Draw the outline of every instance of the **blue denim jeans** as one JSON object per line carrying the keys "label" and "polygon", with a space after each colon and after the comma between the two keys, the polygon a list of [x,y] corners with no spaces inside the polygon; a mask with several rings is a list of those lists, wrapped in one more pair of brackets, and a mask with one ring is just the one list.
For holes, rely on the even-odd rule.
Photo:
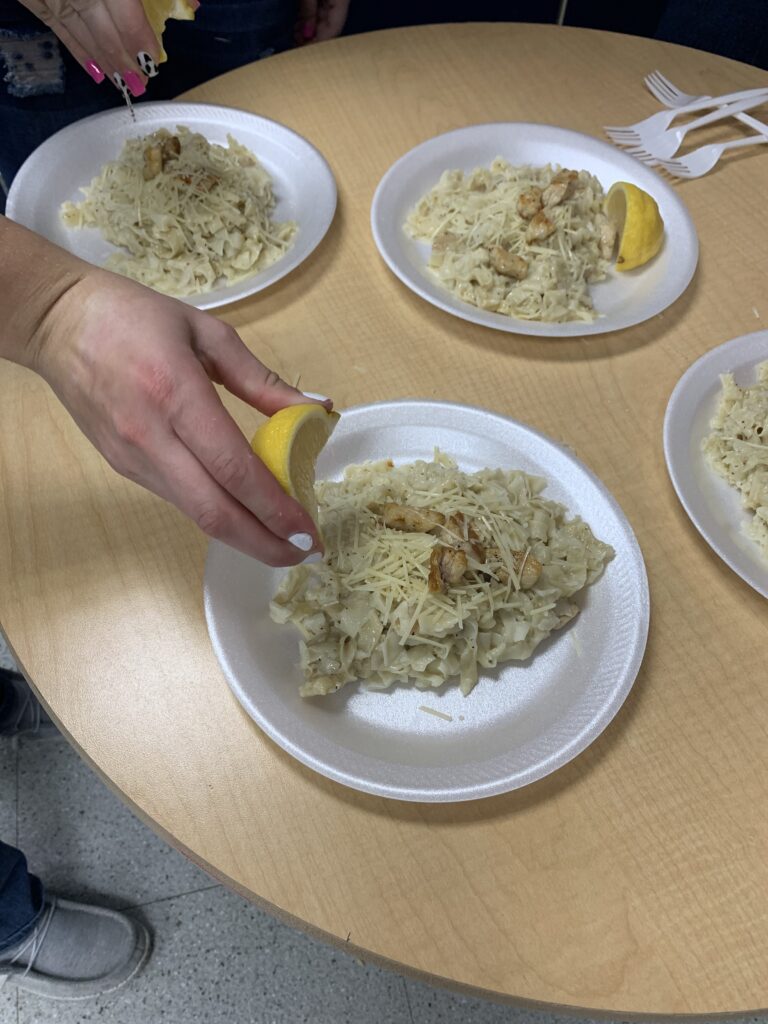
{"label": "blue denim jeans", "polygon": [[26,860],[21,851],[0,841],[0,956],[7,950],[17,945],[29,935],[43,910],[44,904],[44,891],[40,880],[28,872]]}
{"label": "blue denim jeans", "polygon": [[[25,158],[50,135],[76,120],[123,103],[121,95],[107,80],[97,86],[43,25],[33,20],[0,24],[0,174],[8,187]],[[205,0],[192,22],[168,21],[163,43],[169,57],[138,102],[169,99],[213,77],[292,46],[297,0],[239,0],[232,2]],[[31,63],[40,68],[40,76],[50,81],[35,89],[34,70],[26,71]],[[33,50],[33,54],[14,52],[14,40]],[[5,203],[0,193],[0,213]],[[53,68],[61,73],[51,76]]]}

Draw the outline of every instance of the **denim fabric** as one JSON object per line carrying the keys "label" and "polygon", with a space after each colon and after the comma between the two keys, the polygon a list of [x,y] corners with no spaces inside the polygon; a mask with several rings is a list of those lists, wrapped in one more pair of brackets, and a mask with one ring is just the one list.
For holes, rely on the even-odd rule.
{"label": "denim fabric", "polygon": [[[163,39],[169,60],[161,66],[159,75],[150,81],[145,96],[136,102],[169,99],[213,77],[289,47],[293,44],[293,30],[298,0],[240,0],[236,2],[205,0],[192,22],[169,21]],[[64,92],[21,97],[12,95],[0,72],[0,175],[9,187],[17,170],[29,154],[50,135],[76,120],[123,103],[120,93],[107,81],[98,86],[59,43],[64,65]],[[0,21],[0,30],[29,37],[31,24]],[[41,37],[47,30],[38,22]],[[4,204],[0,193],[0,213]]]}
{"label": "denim fabric", "polygon": [[44,907],[44,891],[40,880],[28,872],[25,856],[18,850],[0,841],[0,954],[22,942],[31,932]]}
{"label": "denim fabric", "polygon": [[42,34],[36,30],[28,34],[0,27],[0,61],[5,70],[4,81],[9,94],[22,97],[51,93],[60,93],[64,91],[64,67],[57,39],[52,32]]}

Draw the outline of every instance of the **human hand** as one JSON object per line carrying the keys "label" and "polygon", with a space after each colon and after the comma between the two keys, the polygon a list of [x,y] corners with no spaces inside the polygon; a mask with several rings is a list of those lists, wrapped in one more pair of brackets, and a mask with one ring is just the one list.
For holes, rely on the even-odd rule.
{"label": "human hand", "polygon": [[[211,382],[222,383],[229,391],[268,415],[287,405],[311,401],[255,359],[232,328],[205,313],[108,272],[90,269],[49,309],[28,348],[27,363],[47,380],[82,431],[118,472],[173,503],[206,533],[270,565],[292,565],[305,559],[308,549],[321,549],[316,528],[307,511],[287,495],[258,458],[220,400]],[[295,545],[286,539],[300,534]]]}
{"label": "human hand", "polygon": [[141,0],[21,0],[24,6],[48,26],[98,85],[107,76],[123,93],[138,97],[146,91],[146,79],[157,74],[158,42],[145,14]]}
{"label": "human hand", "polygon": [[336,37],[341,33],[347,17],[350,0],[299,0],[299,6],[295,34],[295,40],[298,45],[322,41]]}

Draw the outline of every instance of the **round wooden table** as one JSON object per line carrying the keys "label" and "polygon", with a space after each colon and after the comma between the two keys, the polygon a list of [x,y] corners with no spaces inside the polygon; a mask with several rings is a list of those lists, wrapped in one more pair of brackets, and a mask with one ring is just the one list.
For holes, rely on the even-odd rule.
{"label": "round wooden table", "polygon": [[[689,92],[715,94],[765,84],[765,72],[690,49],[590,30],[508,24],[418,28],[348,38],[269,59],[211,82],[188,98],[236,106],[274,118],[304,134],[326,155],[338,180],[340,205],[328,236],[310,260],[270,290],[223,312],[257,354],[284,377],[334,397],[338,407],[397,397],[444,398],[507,413],[574,447],[617,497],[635,529],[647,562],[652,598],[652,626],[644,664],[627,703],[601,738],[571,764],[526,789],[485,801],[445,806],[396,803],[348,790],[297,764],[262,735],[233,698],[211,650],[201,604],[206,539],[172,507],[111,472],[39,378],[8,363],[0,366],[0,619],[14,651],[47,707],[83,756],[145,821],[218,878],[282,917],[364,956],[481,995],[550,1007],[657,1014],[751,1011],[768,1006],[768,806],[766,662],[767,604],[712,553],[687,519],[667,478],[661,442],[662,418],[673,385],[692,360],[725,340],[766,326],[768,157],[757,149],[743,151],[703,179],[676,184],[699,230],[702,258],[693,284],[665,314],[625,332],[582,340],[545,340],[494,332],[450,317],[408,292],[385,267],[371,240],[368,211],[376,183],[394,160],[425,138],[470,123],[499,120],[545,122],[601,137],[601,125],[634,122],[659,108],[642,87],[642,76],[658,66]],[[227,401],[246,434],[260,418],[242,403]]]}

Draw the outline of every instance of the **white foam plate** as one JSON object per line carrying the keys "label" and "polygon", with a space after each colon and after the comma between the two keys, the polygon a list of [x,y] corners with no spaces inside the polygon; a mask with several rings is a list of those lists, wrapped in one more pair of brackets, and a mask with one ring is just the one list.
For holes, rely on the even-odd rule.
{"label": "white foam plate", "polygon": [[272,178],[277,202],[273,216],[276,221],[295,220],[299,227],[291,248],[276,263],[244,280],[183,300],[203,310],[231,303],[267,288],[303,262],[319,244],[333,219],[337,195],[334,177],[325,159],[313,145],[292,130],[272,120],[232,108],[202,104],[159,102],[136,104],[136,123],[125,108],[110,109],[67,126],[41,144],[25,161],[13,181],[7,201],[6,215],[89,262],[101,266],[115,249],[96,229],[71,229],[64,226],[59,213],[62,202],[82,200],[81,188],[89,184],[104,164],[117,158],[126,140],[166,128],[173,131],[180,124],[204,135],[208,141],[226,146],[229,133],[255,154]]}
{"label": "white foam plate", "polygon": [[743,579],[762,595],[768,597],[768,564],[757,545],[742,531],[751,514],[742,508],[740,494],[709,467],[701,450],[702,441],[711,432],[710,423],[716,411],[721,392],[720,373],[732,372],[737,384],[744,386],[755,382],[755,365],[768,359],[768,331],[763,330],[739,337],[712,349],[690,366],[678,382],[669,400],[664,421],[664,451],[669,474],[680,501],[694,525],[713,550]]}
{"label": "white foam plate", "polygon": [[[528,662],[507,664],[482,676],[468,698],[453,683],[427,692],[403,685],[388,691],[367,691],[355,683],[325,698],[301,699],[298,638],[295,628],[272,623],[267,606],[285,570],[272,569],[215,541],[210,544],[204,579],[205,610],[212,643],[228,683],[249,715],[284,750],[316,771],[354,789],[402,800],[440,802],[468,800],[506,792],[538,780],[574,758],[606,728],[627,696],[642,662],[649,620],[648,584],[642,556],[629,523],[604,485],[568,450],[523,424],[481,409],[441,402],[395,401],[346,410],[318,462],[318,478],[339,479],[347,465],[391,456],[397,463],[432,458],[435,445],[456,458],[462,470],[475,471],[485,467],[519,468],[550,480],[544,496],[563,502],[573,514],[582,515],[600,539],[612,545],[617,553],[601,578],[583,596],[581,613],[570,625],[544,642]],[[450,721],[421,710],[426,707],[450,716]]]}
{"label": "white foam plate", "polygon": [[[698,243],[695,227],[682,201],[657,173],[629,155],[600,140],[559,127],[525,123],[494,123],[469,126],[429,139],[404,155],[385,173],[374,195],[371,213],[372,232],[377,246],[387,265],[404,284],[431,304],[465,320],[507,332],[546,337],[578,337],[615,331],[635,325],[663,311],[679,297],[691,281],[698,261]],[[480,309],[453,296],[427,269],[431,245],[409,238],[403,229],[406,218],[419,199],[434,186],[447,168],[468,171],[487,165],[498,155],[515,165],[558,165],[593,173],[606,191],[617,181],[627,181],[647,191],[656,200],[665,225],[665,239],[661,251],[647,266],[623,273],[612,272],[607,280],[590,287],[598,318],[593,322],[550,323],[525,321]]]}

